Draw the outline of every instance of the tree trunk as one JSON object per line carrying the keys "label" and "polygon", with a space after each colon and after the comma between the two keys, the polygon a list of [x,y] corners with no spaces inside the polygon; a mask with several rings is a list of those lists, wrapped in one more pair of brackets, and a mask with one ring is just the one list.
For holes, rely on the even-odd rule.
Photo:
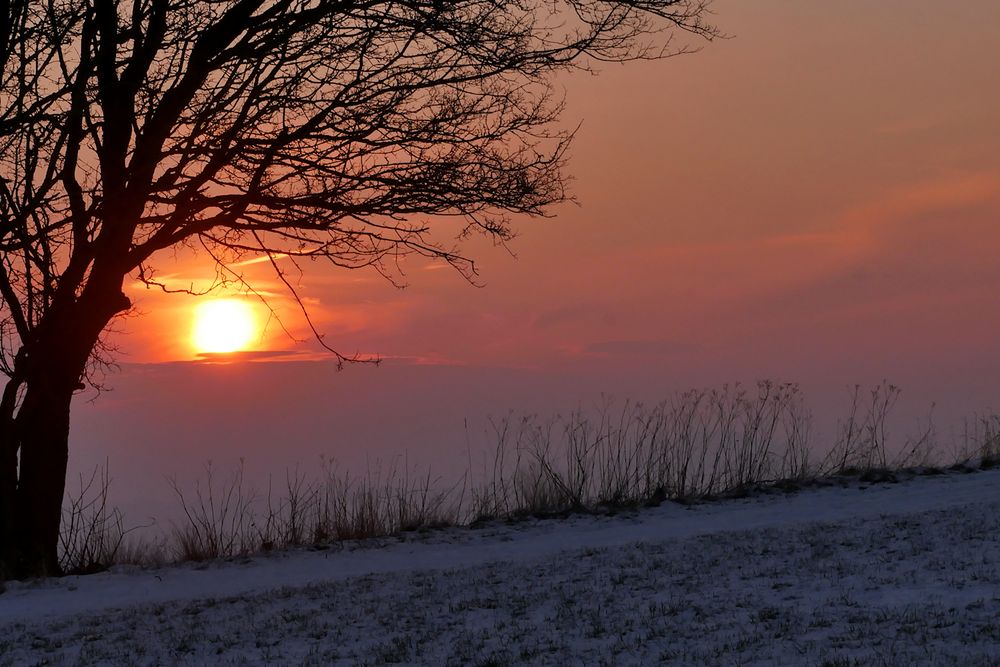
{"label": "tree trunk", "polygon": [[18,453],[18,442],[14,432],[14,413],[16,408],[17,396],[21,383],[18,378],[11,378],[5,387],[0,405],[0,581],[13,574],[9,569],[14,560],[15,500],[17,487]]}
{"label": "tree trunk", "polygon": [[[20,578],[59,575],[58,551],[62,506],[67,468],[70,411],[73,394],[82,387],[81,380],[99,336],[113,317],[132,305],[121,292],[120,279],[102,294],[93,289],[84,293],[79,300],[62,309],[52,309],[37,329],[38,337],[22,350],[19,377],[10,381],[0,404],[0,517],[1,526],[0,576]],[[17,394],[23,387],[23,395],[17,408]]]}
{"label": "tree trunk", "polygon": [[21,445],[17,491],[15,499],[14,535],[17,558],[14,571],[15,577],[59,575],[58,548],[61,511],[68,460],[68,443],[71,399],[77,382],[52,382],[50,377],[33,383],[29,380],[16,425]]}

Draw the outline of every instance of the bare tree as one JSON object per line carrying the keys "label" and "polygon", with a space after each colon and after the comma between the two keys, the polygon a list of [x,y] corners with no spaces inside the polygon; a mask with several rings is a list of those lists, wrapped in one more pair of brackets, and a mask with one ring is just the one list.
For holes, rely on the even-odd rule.
{"label": "bare tree", "polygon": [[[504,240],[511,236],[510,214],[539,215],[566,197],[562,172],[569,133],[556,126],[562,102],[552,89],[552,75],[596,62],[660,58],[686,49],[670,41],[679,31],[711,38],[704,0],[413,0],[40,0],[2,0],[0,116],[0,295],[2,299],[0,369],[9,377],[0,407],[2,571],[17,576],[58,572],[56,549],[67,459],[71,398],[87,381],[109,323],[132,307],[121,288],[130,275],[155,285],[155,254],[183,243],[201,249],[224,267],[247,253],[269,257],[278,276],[295,257],[327,261],[338,268],[384,267],[395,258],[412,253],[442,259],[469,277],[475,266],[459,249],[463,235],[479,232]],[[450,215],[460,221],[454,241],[442,242],[430,220]]]}

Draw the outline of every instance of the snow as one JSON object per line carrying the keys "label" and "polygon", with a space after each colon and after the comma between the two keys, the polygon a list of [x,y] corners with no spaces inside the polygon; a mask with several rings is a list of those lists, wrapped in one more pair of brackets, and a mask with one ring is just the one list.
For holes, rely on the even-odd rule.
{"label": "snow", "polygon": [[818,664],[1000,664],[1000,471],[920,477],[900,484],[836,486],[688,506],[673,504],[607,517],[588,516],[444,531],[245,559],[239,562],[185,565],[7,585],[0,599],[0,665],[46,661],[50,664],[622,664]]}

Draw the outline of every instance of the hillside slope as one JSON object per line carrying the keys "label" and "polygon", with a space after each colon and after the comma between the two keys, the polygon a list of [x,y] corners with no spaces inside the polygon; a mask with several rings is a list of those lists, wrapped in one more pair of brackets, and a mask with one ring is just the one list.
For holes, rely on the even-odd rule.
{"label": "hillside slope", "polygon": [[931,664],[1000,665],[1000,471],[918,478],[900,484],[819,489],[684,507],[676,504],[610,517],[586,517],[459,530],[206,565],[188,565],[10,585],[0,597],[0,664],[465,664],[892,665]]}

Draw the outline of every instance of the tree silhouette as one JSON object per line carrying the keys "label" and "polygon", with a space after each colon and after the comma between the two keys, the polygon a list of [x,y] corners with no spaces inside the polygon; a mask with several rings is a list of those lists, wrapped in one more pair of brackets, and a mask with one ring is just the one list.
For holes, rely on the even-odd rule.
{"label": "tree silhouette", "polygon": [[[443,259],[469,277],[475,266],[460,250],[463,235],[479,232],[503,240],[511,236],[510,214],[538,215],[565,198],[563,167],[570,134],[556,126],[562,102],[551,86],[554,74],[598,62],[658,58],[685,50],[670,41],[680,31],[711,38],[703,0],[460,0],[456,1],[312,0],[0,0],[2,89],[0,97],[0,281],[0,369],[9,377],[0,404],[0,574],[19,576],[58,572],[56,548],[68,452],[70,403],[102,356],[102,332],[132,306],[121,289],[128,276],[155,284],[155,254],[183,243],[201,249],[222,265],[248,253],[266,256],[283,279],[280,257],[319,259],[341,268],[376,267],[408,253]],[[460,220],[454,242],[443,243],[430,233],[444,215]]]}

